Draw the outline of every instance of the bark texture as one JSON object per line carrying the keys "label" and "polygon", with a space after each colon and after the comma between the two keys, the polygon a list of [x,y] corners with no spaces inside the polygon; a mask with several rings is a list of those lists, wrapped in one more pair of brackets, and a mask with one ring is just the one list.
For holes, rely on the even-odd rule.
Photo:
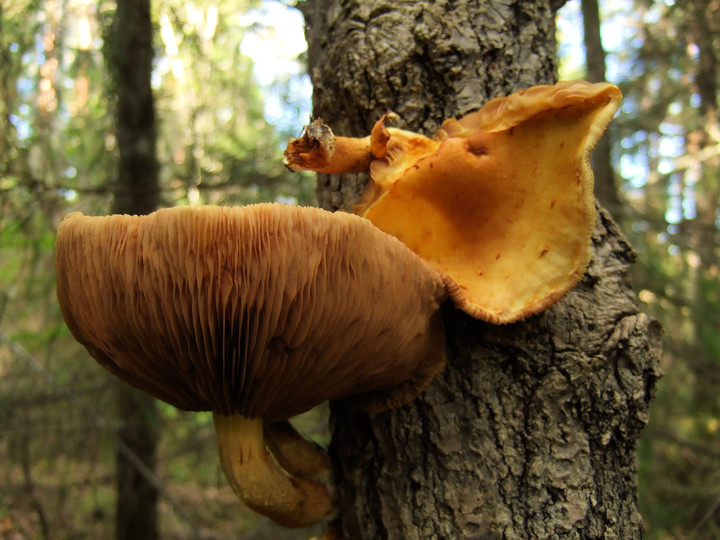
{"label": "bark texture", "polygon": [[[448,365],[421,397],[408,406],[372,417],[333,405],[331,453],[339,480],[340,526],[345,539],[496,538],[640,538],[643,524],[637,510],[636,441],[648,417],[648,407],[659,372],[660,328],[637,309],[627,270],[635,255],[608,214],[600,209],[593,239],[594,257],[581,283],[554,308],[520,323],[500,327],[477,321],[448,305],[443,310],[448,336]],[[549,83],[555,79],[554,15],[548,2],[504,1],[407,2],[310,0],[304,6],[315,110],[338,134],[365,135],[388,107],[402,116],[402,127],[432,135],[444,117],[466,114],[490,99],[534,84]],[[364,187],[363,175],[325,176],[319,179],[318,199],[327,209],[350,208]]]}

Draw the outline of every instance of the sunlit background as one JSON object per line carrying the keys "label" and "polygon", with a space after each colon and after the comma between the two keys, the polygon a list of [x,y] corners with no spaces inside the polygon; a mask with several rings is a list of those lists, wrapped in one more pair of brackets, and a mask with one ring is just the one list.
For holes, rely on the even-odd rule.
{"label": "sunlit background", "polygon": [[[115,406],[110,396],[110,378],[71,337],[63,324],[54,295],[53,244],[58,220],[71,210],[100,215],[111,210],[117,145],[114,134],[113,102],[103,49],[115,2],[88,0],[0,0],[0,538],[100,538],[112,536]],[[624,104],[609,133],[620,204],[614,215],[639,254],[633,280],[643,309],[659,319],[665,328],[664,376],[639,451],[641,508],[650,538],[720,538],[720,209],[720,132],[718,110],[720,75],[720,0],[680,1],[609,0],[600,4],[606,78],[623,89]],[[153,78],[159,127],[158,146],[163,204],[243,204],[264,201],[314,205],[314,176],[289,173],[281,164],[281,150],[309,119],[312,86],[305,70],[306,47],[301,13],[279,1],[160,0],[153,2],[156,57]],[[157,479],[165,487],[161,497],[161,531],[166,538],[275,538],[270,523],[242,510],[219,470],[211,418],[205,414],[186,414],[161,404],[161,446]],[[581,2],[572,0],[560,10],[557,21],[561,79],[586,78]],[[325,438],[314,415],[300,419],[302,430]]]}

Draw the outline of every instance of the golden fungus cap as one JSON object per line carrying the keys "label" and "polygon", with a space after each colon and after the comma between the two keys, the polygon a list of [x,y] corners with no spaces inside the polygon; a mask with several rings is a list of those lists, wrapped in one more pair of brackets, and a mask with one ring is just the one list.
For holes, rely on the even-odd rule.
{"label": "golden fungus cap", "polygon": [[579,281],[590,259],[590,238],[595,219],[593,175],[588,156],[619,106],[621,95],[619,89],[606,83],[565,82],[550,86],[539,86],[488,102],[480,111],[444,122],[434,139],[390,128],[386,158],[371,163],[372,180],[356,211],[386,232],[398,238],[445,276],[449,293],[456,305],[474,317],[497,323],[512,322],[538,312],[555,302]]}

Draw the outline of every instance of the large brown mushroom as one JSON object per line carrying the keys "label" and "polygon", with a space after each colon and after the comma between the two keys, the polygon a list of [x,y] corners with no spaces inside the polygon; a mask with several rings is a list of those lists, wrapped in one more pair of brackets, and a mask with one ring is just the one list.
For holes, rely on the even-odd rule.
{"label": "large brown mushroom", "polygon": [[511,322],[539,312],[558,300],[579,281],[590,259],[590,237],[595,218],[592,172],[588,156],[619,106],[621,95],[616,87],[606,83],[564,82],[551,86],[538,86],[490,101],[480,111],[445,121],[433,139],[383,125],[391,115],[385,115],[375,126],[370,136],[359,139],[335,137],[327,127],[314,122],[300,138],[289,143],[284,162],[291,168],[337,173],[357,171],[363,164],[370,168],[372,178],[356,211],[384,231],[397,237],[444,275],[450,296],[456,305],[474,317],[497,323]]}
{"label": "large brown mushroom", "polygon": [[[319,478],[328,469],[323,454],[293,431],[286,419],[329,399],[343,399],[350,405],[375,412],[404,404],[418,395],[444,364],[444,334],[437,306],[447,294],[440,275],[397,240],[355,215],[273,204],[236,208],[209,207],[165,209],[146,216],[87,217],[77,212],[66,217],[58,228],[56,248],[57,294],[68,328],[98,362],[125,381],[183,410],[213,410],[222,467],[233,489],[248,506],[287,526],[303,526],[328,518],[335,511],[331,491]],[[267,453],[264,432],[273,455]]]}

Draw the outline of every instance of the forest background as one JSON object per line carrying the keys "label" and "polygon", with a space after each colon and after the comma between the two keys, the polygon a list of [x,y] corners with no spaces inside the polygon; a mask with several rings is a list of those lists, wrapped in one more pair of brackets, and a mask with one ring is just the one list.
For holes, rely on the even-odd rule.
{"label": "forest background", "polygon": [[[56,227],[64,214],[76,210],[95,215],[110,213],[116,181],[115,89],[108,68],[110,30],[114,22],[116,3],[93,0],[0,0],[0,538],[112,538],[116,492],[114,463],[120,422],[114,392],[116,382],[73,340],[62,321],[54,291],[53,247]],[[720,0],[683,1],[609,0],[597,6],[593,0],[572,0],[558,11],[557,32],[561,79],[606,79],[622,88],[625,102],[607,134],[615,188],[599,194],[639,254],[632,274],[642,309],[658,319],[665,329],[664,373],[639,450],[640,505],[649,538],[720,538],[720,113]],[[311,85],[305,72],[302,37],[302,16],[279,1],[160,0],[152,2],[155,56],[152,79],[158,125],[157,144],[162,205],[197,204],[245,204],[268,201],[314,205],[314,176],[288,173],[281,165],[282,148],[309,118]],[[242,510],[219,470],[211,416],[185,412],[157,403],[157,468],[146,472],[159,489],[159,530],[162,538],[274,538],[271,523]],[[300,429],[324,442],[321,410],[298,419]]]}

